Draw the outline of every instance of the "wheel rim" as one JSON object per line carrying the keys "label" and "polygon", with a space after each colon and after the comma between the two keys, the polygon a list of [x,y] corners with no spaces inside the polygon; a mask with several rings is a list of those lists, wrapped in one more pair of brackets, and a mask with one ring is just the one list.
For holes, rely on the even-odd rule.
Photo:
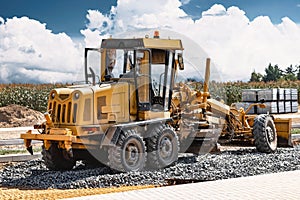
{"label": "wheel rim", "polygon": [[164,137],[163,137],[160,143],[160,157],[164,159],[167,159],[171,157],[172,156],[173,148],[172,142],[170,137],[166,136]]}
{"label": "wheel rim", "polygon": [[134,144],[130,144],[126,147],[125,152],[125,159],[128,165],[133,165],[133,167],[138,160],[138,149]]}
{"label": "wheel rim", "polygon": [[274,133],[271,127],[267,127],[266,130],[268,142],[271,143],[273,140],[274,142],[275,136],[274,138]]}
{"label": "wheel rim", "polygon": [[139,168],[143,165],[144,159],[143,161],[144,150],[143,146],[141,142],[135,138],[131,138],[125,143],[124,147],[123,156],[123,163],[126,169],[131,170],[139,170]]}
{"label": "wheel rim", "polygon": [[271,149],[275,149],[276,147],[276,142],[277,144],[275,133],[273,129],[271,128],[273,127],[267,126],[266,129],[266,136],[269,146],[270,144]]}
{"label": "wheel rim", "polygon": [[164,166],[167,166],[172,163],[177,156],[176,154],[177,150],[176,151],[177,139],[176,141],[174,134],[173,136],[173,132],[168,131],[164,131],[161,136],[158,145],[158,156],[161,163],[163,163]]}

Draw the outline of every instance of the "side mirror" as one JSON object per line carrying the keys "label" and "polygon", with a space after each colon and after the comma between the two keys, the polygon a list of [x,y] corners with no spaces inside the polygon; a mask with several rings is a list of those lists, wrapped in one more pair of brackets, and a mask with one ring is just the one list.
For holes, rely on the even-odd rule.
{"label": "side mirror", "polygon": [[179,68],[180,70],[184,70],[184,66],[183,57],[182,53],[178,53],[177,57],[178,55],[178,62]]}
{"label": "side mirror", "polygon": [[145,58],[144,57],[144,52],[137,52],[136,56],[138,60],[141,59]]}

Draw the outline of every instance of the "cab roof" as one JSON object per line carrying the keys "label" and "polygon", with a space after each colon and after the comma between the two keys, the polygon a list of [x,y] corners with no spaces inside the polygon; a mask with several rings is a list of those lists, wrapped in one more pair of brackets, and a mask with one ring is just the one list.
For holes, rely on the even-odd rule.
{"label": "cab roof", "polygon": [[112,38],[108,39],[103,39],[101,44],[101,48],[112,49],[129,49],[138,48],[136,49],[143,48],[155,49],[172,50],[183,50],[183,48],[181,40],[177,39],[170,39],[150,38],[146,38],[126,39],[119,39]]}

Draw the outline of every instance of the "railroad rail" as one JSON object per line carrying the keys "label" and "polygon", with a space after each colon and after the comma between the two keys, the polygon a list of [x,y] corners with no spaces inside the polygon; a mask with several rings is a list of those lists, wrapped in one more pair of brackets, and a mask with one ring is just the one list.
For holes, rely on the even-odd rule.
{"label": "railroad rail", "polygon": [[[8,139],[6,140],[0,140],[0,146],[11,146],[18,145],[22,145],[24,144],[24,140],[22,139]],[[32,141],[32,144],[40,144],[38,143],[42,144],[42,141]]]}
{"label": "railroad rail", "polygon": [[[17,138],[20,134],[25,132],[30,129],[32,129],[32,127],[15,127],[13,128],[0,128],[0,136],[6,135],[10,135],[11,136],[7,138],[9,139],[1,139],[0,142],[0,149],[2,149],[6,147],[21,146],[20,147],[24,145],[24,140]],[[0,155],[0,163],[17,162],[29,161],[30,160],[40,158],[41,156],[40,152],[38,152],[33,155],[31,155],[28,153],[24,153],[12,154]],[[42,142],[40,141],[33,141],[32,144],[42,144]],[[0,138],[4,138],[6,137],[2,137]]]}

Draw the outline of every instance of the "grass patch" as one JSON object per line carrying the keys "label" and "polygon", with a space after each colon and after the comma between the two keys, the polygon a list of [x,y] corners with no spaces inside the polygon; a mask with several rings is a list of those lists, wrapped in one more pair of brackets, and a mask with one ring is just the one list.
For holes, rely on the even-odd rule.
{"label": "grass patch", "polygon": [[[15,154],[22,154],[27,153],[29,152],[25,149],[0,149],[0,155],[4,155]],[[36,147],[38,148],[33,148],[33,152],[41,152],[42,148],[41,150],[41,147]]]}
{"label": "grass patch", "polygon": [[291,129],[291,134],[300,134],[300,129],[298,128],[294,128],[296,129]]}

